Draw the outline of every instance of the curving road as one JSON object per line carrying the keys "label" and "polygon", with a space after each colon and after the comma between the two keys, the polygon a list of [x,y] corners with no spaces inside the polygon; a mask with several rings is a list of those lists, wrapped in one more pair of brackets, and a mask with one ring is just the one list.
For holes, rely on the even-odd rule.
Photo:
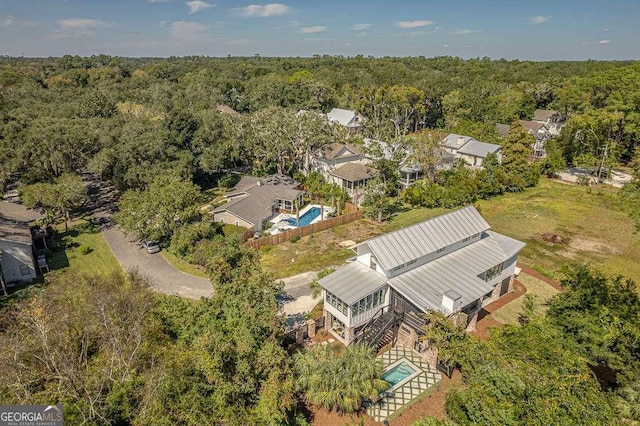
{"label": "curving road", "polygon": [[127,270],[137,269],[140,273],[150,278],[152,289],[161,293],[193,299],[199,299],[203,297],[210,297],[213,293],[213,287],[209,280],[184,273],[178,270],[168,263],[160,253],[148,254],[146,250],[137,244],[136,240],[131,236],[125,236],[121,231],[114,227],[102,231],[102,233],[106,241],[123,268]]}

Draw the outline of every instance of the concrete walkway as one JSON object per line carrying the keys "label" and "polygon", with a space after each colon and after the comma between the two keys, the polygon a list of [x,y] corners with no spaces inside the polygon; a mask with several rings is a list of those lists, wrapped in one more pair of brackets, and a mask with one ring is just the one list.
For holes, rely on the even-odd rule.
{"label": "concrete walkway", "polygon": [[104,238],[125,271],[136,269],[144,275],[150,277],[152,289],[161,293],[193,299],[199,299],[203,297],[210,297],[213,293],[213,287],[209,280],[183,273],[168,263],[160,253],[148,254],[146,250],[140,246],[132,236],[126,236],[119,230],[114,227],[111,227],[102,231]]}

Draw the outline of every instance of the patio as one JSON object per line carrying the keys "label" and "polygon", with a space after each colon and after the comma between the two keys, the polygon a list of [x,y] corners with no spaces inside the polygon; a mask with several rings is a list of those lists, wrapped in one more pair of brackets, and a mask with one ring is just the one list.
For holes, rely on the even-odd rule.
{"label": "patio", "polygon": [[378,356],[386,370],[393,364],[401,360],[407,360],[419,368],[419,373],[392,390],[393,397],[385,397],[378,402],[367,408],[367,413],[376,421],[381,422],[393,416],[406,405],[418,399],[431,388],[438,385],[441,380],[441,375],[437,370],[426,363],[415,350],[397,346]]}

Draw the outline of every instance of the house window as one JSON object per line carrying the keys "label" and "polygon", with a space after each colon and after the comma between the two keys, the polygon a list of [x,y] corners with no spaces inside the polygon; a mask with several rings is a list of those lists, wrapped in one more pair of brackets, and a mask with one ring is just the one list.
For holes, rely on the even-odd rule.
{"label": "house window", "polygon": [[23,276],[28,275],[30,275],[30,269],[27,265],[21,264],[19,268],[20,268],[20,271]]}
{"label": "house window", "polygon": [[387,290],[387,288],[383,288],[365,297],[356,303],[352,307],[352,315],[355,316],[362,314],[370,310],[378,307],[384,304]]}
{"label": "house window", "polygon": [[224,218],[220,217],[219,219],[220,223],[224,223]]}
{"label": "house window", "polygon": [[235,222],[235,226],[239,226],[239,221],[236,220]]}
{"label": "house window", "polygon": [[440,253],[445,251],[446,249],[446,247],[444,247],[439,249],[435,252],[437,253]]}
{"label": "house window", "polygon": [[503,264],[501,263],[497,265],[490,269],[485,272],[485,281],[489,281],[494,278],[498,276],[503,270]]}
{"label": "house window", "polygon": [[413,264],[417,262],[417,259],[413,259],[415,260],[412,260],[408,262],[407,263],[406,265],[408,266]]}
{"label": "house window", "polygon": [[475,238],[479,236],[481,234],[477,233],[473,235],[472,238]]}
{"label": "house window", "polygon": [[373,254],[370,258],[370,268],[376,270],[377,268],[377,260]]}
{"label": "house window", "polygon": [[469,305],[464,309],[466,312],[467,313],[474,312],[472,311],[476,310],[479,304],[479,299],[477,299]]}
{"label": "house window", "polygon": [[471,237],[467,237],[463,239],[462,242],[465,242],[471,239]]}

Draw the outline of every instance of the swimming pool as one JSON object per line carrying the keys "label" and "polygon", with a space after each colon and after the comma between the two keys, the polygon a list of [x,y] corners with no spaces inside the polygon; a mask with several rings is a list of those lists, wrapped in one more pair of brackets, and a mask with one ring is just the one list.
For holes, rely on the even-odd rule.
{"label": "swimming pool", "polygon": [[382,375],[382,379],[388,382],[391,388],[396,385],[417,371],[407,363],[403,362],[387,371]]}
{"label": "swimming pool", "polygon": [[[318,207],[312,207],[300,217],[300,222],[299,226],[302,227],[309,225],[315,219],[320,216],[321,209]],[[295,217],[291,218],[285,219],[286,222],[293,226],[297,226],[297,221]]]}

